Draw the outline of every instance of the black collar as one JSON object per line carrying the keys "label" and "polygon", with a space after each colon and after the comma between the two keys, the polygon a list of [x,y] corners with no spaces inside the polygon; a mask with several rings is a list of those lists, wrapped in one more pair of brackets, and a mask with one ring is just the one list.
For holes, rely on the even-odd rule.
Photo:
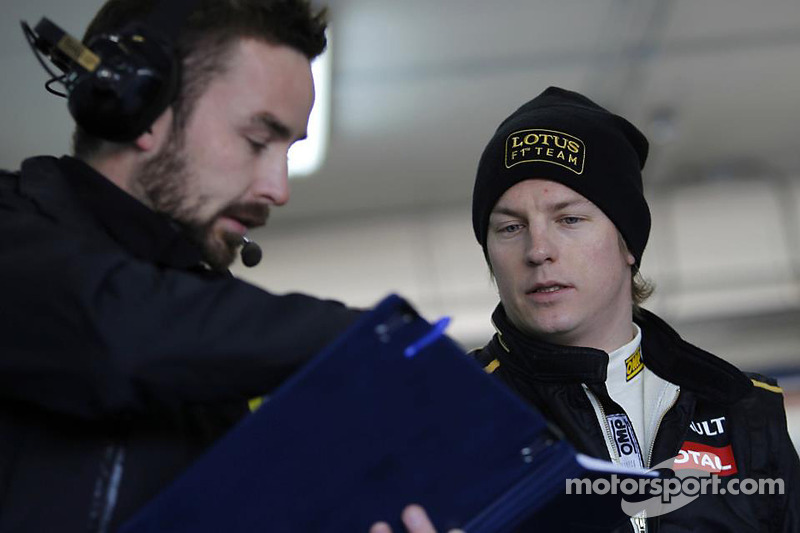
{"label": "black collar", "polygon": [[[658,376],[698,395],[719,403],[728,404],[734,403],[752,390],[752,383],[741,371],[725,361],[683,340],[676,331],[655,315],[643,309],[635,321],[642,330],[642,355],[645,365]],[[605,383],[609,356],[604,351],[583,347],[569,347],[547,343],[523,333],[510,322],[501,303],[491,316],[498,332],[488,346],[492,353],[507,370],[524,378],[542,382],[583,383],[588,384]]]}
{"label": "black collar", "polygon": [[752,390],[752,382],[745,374],[728,362],[682,339],[677,332],[659,317],[644,309],[640,309],[639,315],[635,320],[642,330],[642,359],[646,367],[662,378],[694,392],[699,396],[721,404],[732,404],[739,400]]}
{"label": "black collar", "polygon": [[[75,158],[65,156],[60,159],[49,157],[32,158],[23,162],[21,176],[21,191],[37,203],[42,210],[60,223],[77,225],[85,229],[100,225],[111,239],[137,258],[163,266],[182,269],[187,269],[200,266],[202,257],[199,247],[187,239],[179,226],[167,217],[153,211],[121,189],[87,164]],[[76,201],[80,207],[76,209]]]}
{"label": "black collar", "polygon": [[523,333],[512,324],[506,314],[502,304],[498,304],[491,317],[498,332],[496,339],[502,349],[498,357],[501,364],[539,381],[553,382],[592,383],[604,383],[606,379],[608,360],[608,355],[603,351],[591,348],[563,346],[549,343]]}

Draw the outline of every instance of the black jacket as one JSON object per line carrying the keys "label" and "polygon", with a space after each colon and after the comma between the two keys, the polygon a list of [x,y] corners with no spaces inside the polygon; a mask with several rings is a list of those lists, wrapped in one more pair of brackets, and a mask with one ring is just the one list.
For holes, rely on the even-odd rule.
{"label": "black jacket", "polygon": [[[648,532],[730,531],[743,532],[800,532],[800,461],[788,435],[782,395],[775,382],[759,375],[743,373],[724,361],[682,340],[674,330],[652,313],[645,311],[637,323],[642,328],[642,356],[645,365],[657,375],[681,387],[678,399],[663,417],[655,438],[650,465],[656,465],[679,454],[680,450],[710,449],[731,451],[738,478],[784,479],[785,495],[702,495],[686,506],[647,521]],[[492,316],[498,333],[476,356],[483,365],[558,426],[580,452],[610,460],[605,438],[584,386],[605,388],[608,355],[600,350],[558,346],[536,340],[522,334],[508,320],[501,305]],[[708,425],[723,416],[724,423]]]}
{"label": "black jacket", "polygon": [[200,253],[169,220],[157,215],[81,162],[71,158],[38,157],[24,161],[20,173],[0,173],[0,532],[112,531],[168,483],[245,412],[247,399],[267,393],[351,323],[357,313],[337,303],[297,294],[275,296],[230,276],[209,271],[200,261]]}

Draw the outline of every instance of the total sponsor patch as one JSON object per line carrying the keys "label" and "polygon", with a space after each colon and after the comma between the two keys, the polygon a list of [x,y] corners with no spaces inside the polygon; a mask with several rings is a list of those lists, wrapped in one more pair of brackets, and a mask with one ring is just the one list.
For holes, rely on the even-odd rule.
{"label": "total sponsor patch", "polygon": [[542,162],[555,164],[568,169],[579,175],[583,173],[586,149],[585,145],[581,139],[565,133],[551,130],[539,129],[529,129],[513,132],[507,137],[505,148],[505,167],[510,168],[521,163],[532,162]]}
{"label": "total sponsor patch", "polygon": [[729,476],[738,472],[735,461],[731,445],[720,447],[709,446],[694,442],[689,441],[685,441],[674,461],[673,470],[688,469],[693,469],[715,473],[720,476]]}

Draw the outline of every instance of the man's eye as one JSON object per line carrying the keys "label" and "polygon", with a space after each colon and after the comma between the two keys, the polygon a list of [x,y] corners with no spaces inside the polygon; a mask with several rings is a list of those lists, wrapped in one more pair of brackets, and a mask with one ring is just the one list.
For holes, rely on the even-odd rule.
{"label": "man's eye", "polygon": [[572,216],[561,217],[561,222],[567,225],[573,225],[578,223],[582,220],[580,217]]}
{"label": "man's eye", "polygon": [[510,224],[503,226],[500,228],[500,232],[506,234],[511,234],[517,231],[521,228],[521,224]]}
{"label": "man's eye", "polygon": [[267,146],[267,144],[265,143],[253,140],[254,139],[247,138],[247,140],[253,153],[259,153],[264,150]]}

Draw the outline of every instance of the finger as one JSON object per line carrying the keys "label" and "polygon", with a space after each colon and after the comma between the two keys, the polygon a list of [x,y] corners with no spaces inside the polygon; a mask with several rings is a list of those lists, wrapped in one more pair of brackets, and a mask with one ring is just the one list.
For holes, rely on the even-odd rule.
{"label": "finger", "polygon": [[393,533],[390,527],[387,523],[383,522],[378,522],[373,524],[368,533]]}
{"label": "finger", "polygon": [[429,518],[423,508],[418,505],[413,504],[406,507],[403,511],[401,517],[409,533],[436,533],[435,529]]}

